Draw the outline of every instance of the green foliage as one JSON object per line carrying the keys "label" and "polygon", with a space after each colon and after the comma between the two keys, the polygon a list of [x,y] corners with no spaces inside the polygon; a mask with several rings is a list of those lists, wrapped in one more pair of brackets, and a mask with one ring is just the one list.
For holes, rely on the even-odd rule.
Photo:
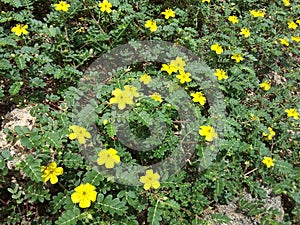
{"label": "green foliage", "polygon": [[[98,4],[102,1],[67,1],[71,6],[66,12],[54,10],[58,1],[24,0],[0,0],[0,124],[2,129],[6,122],[5,114],[13,108],[31,107],[30,113],[35,119],[32,130],[25,126],[16,126],[12,129],[5,128],[8,144],[0,145],[0,221],[5,224],[152,224],[199,224],[230,223],[230,219],[225,215],[214,210],[219,205],[229,204],[237,199],[239,210],[244,214],[259,220],[260,224],[298,224],[300,212],[300,141],[300,120],[288,116],[285,110],[292,108],[300,111],[299,84],[299,44],[300,30],[299,5],[291,0],[287,7],[282,0],[266,1],[247,0],[243,1],[228,0],[200,1],[191,0],[177,1],[131,1],[109,0],[112,4],[112,12],[101,12]],[[178,54],[175,47],[180,45],[188,49],[211,68],[203,71],[203,79],[192,75],[192,82],[181,84],[176,75],[161,71],[162,63],[156,61],[155,54],[146,62],[140,62],[120,68],[95,68],[96,76],[88,76],[87,70],[95,59],[121,45],[130,43],[137,48],[135,41],[142,40],[168,41],[175,44],[166,57],[168,62],[178,56],[183,57],[188,66],[192,67],[185,55]],[[193,132],[198,136],[189,144],[195,144],[195,151],[179,170],[170,177],[163,168],[158,171],[160,178],[160,188],[144,190],[139,179],[148,165],[159,163],[171,156],[171,160],[177,160],[172,154],[176,148],[186,150],[181,138]],[[78,185],[88,183],[94,186],[98,198],[87,209],[83,209],[70,198]],[[122,91],[126,85],[135,86],[140,95],[124,110],[117,110],[117,104],[110,103],[114,91],[119,87]],[[101,149],[116,148],[122,162],[111,169],[97,165],[98,154]],[[274,196],[280,196],[285,210],[282,221],[277,220],[282,216],[278,209],[265,207],[266,196],[265,188],[271,189]],[[50,162],[55,162],[63,171],[57,183],[43,182],[42,176]],[[216,146],[198,134],[199,126],[213,126],[217,123],[220,127]],[[91,134],[84,145],[79,144],[78,137],[71,140],[71,125],[84,126]],[[182,123],[178,110],[196,115],[197,122]],[[191,93],[202,91],[207,100],[203,106],[192,101]],[[12,30],[17,24],[28,25],[27,34],[16,35]],[[156,21],[158,29],[154,33],[145,27],[146,20]],[[213,74],[218,69],[223,69],[229,78],[218,80]],[[167,19],[160,13],[169,8],[175,11],[176,16]],[[127,183],[136,182],[140,185],[126,186],[112,175],[115,171]],[[151,76],[152,81],[146,85],[140,82],[140,77],[145,73]],[[209,92],[214,92],[224,106],[215,104],[209,97]],[[130,55],[126,52],[118,52],[120,62],[127,62]],[[217,54],[210,47],[217,43],[223,47],[223,54]],[[249,11],[262,9],[265,17],[253,17]],[[268,168],[263,162],[264,156],[274,159],[274,164]],[[158,102],[149,96],[155,92],[160,92],[163,102]],[[184,96],[191,100],[193,111],[179,105],[187,102]],[[240,53],[244,59],[238,63],[231,57],[233,53]],[[265,81],[270,81],[270,90],[264,90],[259,85]],[[276,134],[269,140],[263,133],[268,133],[270,126]],[[240,33],[242,28],[250,28],[250,36],[246,37]],[[240,22],[234,24],[227,19],[235,14]],[[243,198],[244,193],[251,193],[253,200]],[[291,20],[297,24],[296,30],[288,26]],[[227,117],[217,122],[223,109]],[[280,38],[286,38],[290,44],[284,45]],[[136,146],[148,151],[135,151]],[[125,130],[120,138],[120,127]],[[83,91],[82,84],[89,84]],[[134,171],[139,166],[143,169]]]}
{"label": "green foliage", "polygon": [[40,182],[42,181],[41,176],[42,176],[41,169],[41,159],[35,159],[32,155],[28,155],[27,157],[26,155],[26,160],[25,160],[20,163],[20,167],[27,176],[33,181]]}

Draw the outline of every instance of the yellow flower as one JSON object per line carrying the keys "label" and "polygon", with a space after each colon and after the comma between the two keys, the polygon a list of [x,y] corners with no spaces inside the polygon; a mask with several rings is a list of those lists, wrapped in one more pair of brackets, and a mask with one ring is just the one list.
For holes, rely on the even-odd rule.
{"label": "yellow flower", "polygon": [[140,182],[145,184],[143,185],[145,186],[143,186],[145,190],[149,190],[152,186],[154,189],[158,189],[160,185],[159,178],[160,180],[160,175],[157,173],[153,173],[153,170],[147,170],[145,176],[141,176],[140,178]]}
{"label": "yellow flower", "polygon": [[136,92],[136,88],[132,86],[126,85],[124,88],[124,90],[122,90],[118,88],[112,91],[112,95],[116,96],[110,99],[110,104],[118,104],[118,108],[121,110],[125,109],[126,105],[126,104],[131,105],[133,104],[133,97],[137,97],[140,95]]}
{"label": "yellow flower", "polygon": [[206,2],[210,3],[210,0],[202,0],[202,3]]}
{"label": "yellow flower", "polygon": [[289,6],[290,4],[290,0],[282,0],[285,6]]}
{"label": "yellow flower", "polygon": [[260,87],[264,89],[266,91],[268,91],[270,89],[271,85],[270,81],[264,81],[264,82],[260,84]]}
{"label": "yellow flower", "polygon": [[57,176],[62,175],[63,173],[63,168],[61,167],[57,167],[57,164],[55,162],[51,162],[46,166],[41,166],[42,178],[43,182],[47,182],[49,179],[51,184],[54,184],[58,182],[58,180]]}
{"label": "yellow flower", "polygon": [[243,58],[241,54],[233,53],[231,57],[231,59],[237,60],[235,61],[238,63],[243,60]]}
{"label": "yellow flower", "polygon": [[165,11],[161,13],[161,14],[165,15],[165,19],[169,19],[171,17],[175,17],[175,12],[171,9],[166,9]]}
{"label": "yellow flower", "polygon": [[259,117],[258,117],[251,113],[251,115],[250,113],[251,121],[257,120],[258,119],[259,121]]}
{"label": "yellow flower", "polygon": [[295,30],[298,26],[294,21],[290,21],[289,23],[288,21],[288,28],[294,29]]}
{"label": "yellow flower", "polygon": [[215,131],[213,127],[209,126],[200,126],[199,134],[202,136],[205,136],[205,140],[208,141],[212,141],[214,137],[215,138],[218,138],[218,134]]}
{"label": "yellow flower", "polygon": [[236,16],[229,16],[228,18],[228,22],[229,21],[234,24],[239,22],[238,17]]}
{"label": "yellow flower", "polygon": [[249,37],[250,37],[250,30],[247,28],[242,28],[240,34],[245,36],[246,38]]}
{"label": "yellow flower", "polygon": [[150,29],[151,32],[155,32],[158,28],[155,21],[154,21],[150,19],[151,20],[147,20],[145,24],[145,27]]}
{"label": "yellow flower", "polygon": [[294,36],[293,35],[292,40],[296,42],[300,42],[300,36]]}
{"label": "yellow flower", "polygon": [[202,92],[195,92],[197,93],[192,93],[191,95],[193,98],[193,102],[198,102],[201,103],[199,104],[203,106],[206,102],[206,98],[203,94]]}
{"label": "yellow flower", "polygon": [[105,121],[104,119],[102,123],[104,126],[108,123],[108,119],[105,119]]}
{"label": "yellow flower", "polygon": [[160,94],[155,92],[156,93],[154,93],[151,95],[150,96],[152,99],[158,102],[162,102],[163,101],[161,95]]}
{"label": "yellow flower", "polygon": [[141,76],[139,80],[141,81],[139,82],[142,82],[146,85],[151,82],[151,76],[147,75],[149,74],[145,74]]}
{"label": "yellow flower", "polygon": [[263,133],[262,135],[265,137],[267,137],[268,140],[271,140],[275,135],[276,134],[274,130],[273,132],[273,129],[270,127],[268,127],[269,134],[268,134],[264,132]]}
{"label": "yellow flower", "polygon": [[178,70],[179,69],[171,65],[167,64],[162,64],[161,72],[162,71],[166,71],[170,76],[173,72],[177,72]]}
{"label": "yellow flower", "polygon": [[222,46],[221,46],[218,44],[214,44],[211,46],[211,50],[215,51],[216,53],[217,54],[221,54],[223,51]]}
{"label": "yellow flower", "polygon": [[300,26],[300,19],[298,19],[297,21],[296,19],[296,24],[297,22]]}
{"label": "yellow flower", "polygon": [[264,157],[264,160],[263,158],[262,163],[264,163],[267,167],[268,168],[272,167],[273,165],[274,167],[274,160],[272,158],[268,157]]}
{"label": "yellow flower", "polygon": [[98,6],[99,7],[101,12],[105,12],[110,13],[112,12],[111,7],[112,9],[112,4],[107,0],[103,0],[103,2],[99,3]]}
{"label": "yellow flower", "polygon": [[91,138],[91,136],[89,132],[83,127],[78,126],[74,125],[72,125],[71,127],[70,125],[70,129],[74,132],[72,133],[70,133],[69,136],[70,139],[73,140],[77,138],[79,143],[81,144],[85,144],[86,142],[85,138]]}
{"label": "yellow flower", "polygon": [[216,71],[213,75],[219,78],[217,79],[219,80],[226,79],[229,77],[225,74],[227,73],[222,69],[216,69]]}
{"label": "yellow flower", "polygon": [[115,164],[116,162],[116,164],[120,163],[120,156],[116,154],[118,153],[117,150],[116,150],[112,148],[107,149],[109,150],[104,149],[99,152],[97,162],[98,165],[102,165],[105,164],[105,167],[108,168],[113,168]]}
{"label": "yellow flower", "polygon": [[70,6],[70,4],[68,4],[68,3],[64,1],[60,1],[58,4],[54,4],[56,12],[57,11],[62,11],[67,12]]}
{"label": "yellow flower", "polygon": [[288,117],[292,117],[296,120],[300,119],[299,118],[299,112],[293,108],[289,108],[291,109],[286,109],[285,112],[286,112]]}
{"label": "yellow flower", "polygon": [[90,207],[91,203],[96,201],[97,192],[95,190],[95,186],[92,185],[88,183],[84,184],[81,184],[73,190],[76,192],[71,195],[71,199],[73,203],[78,203],[79,201],[79,207],[82,208],[86,208]]}
{"label": "yellow flower", "polygon": [[11,31],[17,35],[17,36],[21,36],[23,33],[24,35],[28,34],[28,31],[26,30],[28,27],[28,25],[24,25],[18,24],[12,28]]}
{"label": "yellow flower", "polygon": [[139,95],[136,90],[136,87],[128,85],[125,85],[124,87],[124,91],[130,93],[131,94],[131,98],[136,97],[140,96]]}
{"label": "yellow flower", "polygon": [[182,70],[180,70],[180,72],[177,76],[176,74],[176,78],[178,78],[182,84],[186,82],[190,82],[191,80],[190,75],[192,74],[188,73],[187,73]]}
{"label": "yellow flower", "polygon": [[261,10],[256,11],[254,10],[250,10],[250,14],[255,17],[264,17],[265,13]]}
{"label": "yellow flower", "polygon": [[184,68],[186,64],[184,60],[180,57],[176,57],[176,58],[175,60],[171,60],[170,62],[170,66],[172,66],[177,69],[176,71],[184,70]]}
{"label": "yellow flower", "polygon": [[289,40],[285,38],[279,38],[280,43],[284,45],[289,46]]}

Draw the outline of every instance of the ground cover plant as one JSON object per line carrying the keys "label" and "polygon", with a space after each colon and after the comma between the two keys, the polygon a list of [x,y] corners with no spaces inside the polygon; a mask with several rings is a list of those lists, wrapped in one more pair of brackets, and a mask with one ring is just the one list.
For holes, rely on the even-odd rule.
{"label": "ground cover plant", "polygon": [[[299,75],[300,5],[296,0],[274,0],[270,1],[204,0],[165,1],[155,0],[108,0],[99,1],[91,0],[54,1],[28,0],[0,0],[0,98],[1,128],[5,125],[4,115],[15,108],[30,107],[30,113],[35,119],[32,130],[25,126],[16,126],[13,130],[5,129],[8,145],[0,150],[0,220],[2,224],[211,224],[230,223],[230,218],[216,210],[216,205],[227,205],[237,198],[240,211],[264,224],[300,224],[300,121]],[[90,96],[86,95],[94,86],[84,91],[78,88],[81,84],[93,84],[92,76],[87,76],[86,72],[97,58],[120,46],[148,40],[172,43],[175,50],[179,45],[189,50],[210,68],[203,72],[207,82],[198,82],[193,72],[190,57],[175,51],[163,62],[150,61],[138,62],[116,69],[94,95],[93,108],[79,111],[75,103]],[[168,158],[181,142],[181,138],[196,128],[195,150],[180,170],[169,176],[165,170],[148,169],[135,171],[135,178],[130,172],[119,175],[130,185],[117,181],[110,171],[118,172],[123,165],[142,168],[158,163]],[[148,151],[137,151],[122,142],[131,138],[126,134],[122,139],[118,134],[118,123],[126,120],[131,133],[141,141],[151,135],[153,126],[156,139],[162,138],[160,145]],[[185,124],[181,121],[178,105],[185,97],[187,106],[192,108],[198,121]],[[271,189],[272,195],[281,197],[284,214],[275,208],[268,208],[264,203],[267,189]],[[215,108],[209,94],[220,93],[223,108]],[[208,167],[203,168],[203,163],[212,152],[216,153]],[[221,128],[216,126],[220,109],[224,115]],[[243,198],[245,193],[250,193],[256,201],[249,201]],[[19,140],[22,147],[12,152],[12,146]],[[163,121],[165,125],[163,133],[156,121]],[[185,90],[183,95],[171,95],[178,90]],[[120,52],[125,62],[128,57],[124,52]],[[172,90],[169,97],[163,90]],[[217,144],[218,152],[213,150]]]}

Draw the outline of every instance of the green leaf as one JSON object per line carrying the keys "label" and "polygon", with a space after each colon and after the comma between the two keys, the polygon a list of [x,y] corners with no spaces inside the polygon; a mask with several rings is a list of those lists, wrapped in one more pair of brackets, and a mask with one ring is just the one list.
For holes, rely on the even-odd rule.
{"label": "green leaf", "polygon": [[213,221],[221,224],[222,223],[226,223],[226,224],[232,221],[231,220],[231,219],[225,215],[223,215],[220,213],[216,214],[212,214],[211,217],[211,218]]}
{"label": "green leaf", "polygon": [[47,190],[44,190],[43,188],[43,184],[41,183],[37,184],[32,182],[28,182],[25,188],[25,199],[29,199],[31,201],[29,202],[34,202],[38,200],[39,202],[43,203],[45,199],[46,200],[50,200],[50,196],[48,188]]}
{"label": "green leaf", "polygon": [[121,201],[117,198],[113,199],[112,196],[113,195],[108,195],[108,196],[104,198],[105,197],[101,194],[99,194],[97,199],[97,203],[101,205],[101,207],[104,212],[108,212],[113,215],[114,214],[122,215],[126,214],[127,209],[126,202],[123,202]]}
{"label": "green leaf", "polygon": [[4,92],[1,86],[0,88],[0,98],[2,98],[6,95],[4,95]]}
{"label": "green leaf", "polygon": [[79,209],[77,208],[74,209],[66,211],[59,217],[57,221],[55,221],[55,224],[62,225],[74,225],[78,223],[76,222],[82,218],[82,214],[81,214]]}
{"label": "green leaf", "polygon": [[42,160],[40,159],[36,159],[31,155],[27,155],[26,158],[26,160],[21,162],[21,168],[22,168],[24,173],[33,181],[40,182],[42,182],[42,177],[41,179],[42,174],[41,169],[41,165],[40,165]]}
{"label": "green leaf", "polygon": [[16,83],[12,83],[14,84],[10,87],[9,92],[11,95],[15,95],[18,94],[23,84],[23,82],[14,82]]}
{"label": "green leaf", "polygon": [[0,155],[0,170],[3,170],[5,167],[5,162],[4,158]]}
{"label": "green leaf", "polygon": [[10,62],[6,59],[0,59],[0,70],[7,70],[11,69],[11,66]]}
{"label": "green leaf", "polygon": [[159,225],[161,220],[162,220],[162,212],[158,207],[159,201],[158,199],[155,207],[152,206],[148,208],[148,212],[147,223],[148,221],[150,225]]}
{"label": "green leaf", "polygon": [[18,56],[17,56],[14,58],[17,65],[20,70],[22,70],[26,68],[26,63],[24,55],[20,55]]}
{"label": "green leaf", "polygon": [[94,170],[90,170],[92,171],[88,171],[85,176],[83,180],[85,183],[89,183],[95,186],[97,186],[101,183],[100,182],[104,180],[104,178],[102,174]]}
{"label": "green leaf", "polygon": [[294,200],[297,204],[300,204],[300,194],[296,192],[291,193],[290,195]]}
{"label": "green leaf", "polygon": [[221,179],[216,180],[215,185],[214,196],[214,198],[217,202],[219,195],[220,197],[224,189],[225,185],[224,179],[223,178],[219,178]]}
{"label": "green leaf", "polygon": [[111,138],[115,136],[116,134],[116,128],[114,124],[112,123],[108,123],[105,127],[109,137]]}
{"label": "green leaf", "polygon": [[82,166],[83,160],[82,156],[76,153],[74,153],[66,152],[64,156],[63,163],[64,161],[64,165],[68,168],[70,168],[77,169],[81,164]]}
{"label": "green leaf", "polygon": [[51,132],[47,131],[46,133],[45,131],[44,139],[46,142],[47,143],[51,146],[58,149],[58,148],[62,148],[63,145],[62,144],[60,138],[59,133],[54,131],[55,132]]}
{"label": "green leaf", "polygon": [[41,78],[37,77],[30,79],[30,87],[45,87],[46,85],[46,84]]}
{"label": "green leaf", "polygon": [[289,163],[285,161],[279,160],[277,161],[275,161],[276,168],[277,168],[280,174],[289,174],[293,173],[293,166]]}
{"label": "green leaf", "polygon": [[161,202],[161,206],[166,206],[175,210],[180,210],[180,204],[173,199],[169,199],[163,202]]}
{"label": "green leaf", "polygon": [[52,214],[56,214],[61,208],[65,203],[66,202],[66,198],[68,197],[66,193],[59,192],[57,196],[54,196],[52,202],[51,201],[52,208],[51,212]]}

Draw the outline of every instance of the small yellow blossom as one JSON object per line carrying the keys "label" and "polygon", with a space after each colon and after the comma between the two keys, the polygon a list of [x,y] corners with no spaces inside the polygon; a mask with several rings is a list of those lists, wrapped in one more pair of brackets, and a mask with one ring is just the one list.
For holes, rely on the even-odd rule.
{"label": "small yellow blossom", "polygon": [[262,163],[264,163],[267,167],[268,168],[272,167],[273,165],[274,167],[274,160],[272,158],[268,157],[264,157],[264,160],[263,158]]}
{"label": "small yellow blossom", "polygon": [[67,12],[70,6],[70,4],[68,4],[68,3],[64,1],[60,1],[58,4],[54,4],[56,12],[57,11],[62,11]]}
{"label": "small yellow blossom", "polygon": [[122,90],[118,88],[112,91],[112,95],[114,95],[115,96],[110,99],[110,104],[118,104],[118,108],[121,110],[125,109],[126,105],[126,104],[131,105],[133,104],[133,97],[138,97],[139,95],[136,91],[136,87],[128,85],[126,85],[125,87],[124,85],[124,90]]}
{"label": "small yellow blossom", "polygon": [[247,28],[242,28],[240,34],[245,36],[246,38],[249,37],[250,37],[250,30]]}
{"label": "small yellow blossom", "polygon": [[201,103],[199,104],[203,106],[206,102],[206,98],[202,92],[195,92],[197,93],[193,93],[190,95],[194,98],[193,99],[192,98],[193,102],[196,102]]}
{"label": "small yellow blossom", "polygon": [[300,19],[299,19],[295,21],[297,22],[296,23],[300,25]]}
{"label": "small yellow blossom", "polygon": [[255,17],[264,17],[265,13],[261,10],[256,11],[254,10],[250,10],[250,14]]}
{"label": "small yellow blossom", "polygon": [[206,2],[210,3],[210,0],[202,0],[202,3]]}
{"label": "small yellow blossom", "polygon": [[212,141],[214,137],[215,138],[218,138],[218,134],[215,131],[213,127],[209,126],[200,126],[199,134],[202,136],[205,136],[205,140],[208,141]]}
{"label": "small yellow blossom", "polygon": [[239,22],[238,17],[236,16],[229,16],[228,18],[228,22],[229,21],[234,24]]}
{"label": "small yellow blossom", "polygon": [[28,34],[27,27],[28,29],[28,25],[17,24],[17,25],[12,28],[11,30],[14,34],[15,32],[15,35],[20,36],[23,34],[25,35]]}
{"label": "small yellow blossom", "polygon": [[166,71],[170,76],[173,72],[177,72],[178,70],[178,68],[168,64],[162,64],[161,72],[162,71]]}
{"label": "small yellow blossom", "polygon": [[166,9],[165,11],[160,14],[163,14],[165,17],[165,19],[169,19],[171,17],[175,17],[175,12],[171,9]]}
{"label": "small yellow blossom", "polygon": [[58,182],[58,180],[57,176],[62,175],[63,173],[63,168],[61,167],[57,167],[57,164],[55,162],[51,162],[46,166],[41,166],[42,178],[43,182],[47,182],[49,179],[51,184],[54,184]]}
{"label": "small yellow blossom", "polygon": [[279,40],[282,45],[289,46],[289,40],[285,38],[279,38]]}
{"label": "small yellow blossom", "polygon": [[300,42],[300,36],[294,36],[293,35],[292,40],[296,42]]}
{"label": "small yellow blossom", "polygon": [[99,3],[98,6],[99,7],[101,12],[105,12],[110,13],[112,12],[111,7],[112,9],[112,4],[107,0],[103,0],[103,2]]}
{"label": "small yellow blossom", "polygon": [[107,149],[109,150],[103,149],[101,150],[98,155],[99,156],[97,160],[97,164],[100,165],[106,164],[105,165],[105,167],[111,169],[109,168],[113,168],[115,166],[115,162],[116,164],[120,163],[120,156],[116,154],[118,153],[117,150],[116,150],[112,148]]}
{"label": "small yellow blossom", "polygon": [[141,76],[139,80],[140,80],[140,82],[144,83],[146,85],[151,82],[151,76],[147,75],[149,74],[145,74]]}
{"label": "small yellow blossom", "polygon": [[231,57],[231,59],[237,60],[235,61],[238,63],[243,60],[243,58],[241,54],[233,53]]}
{"label": "small yellow blossom", "polygon": [[96,201],[97,192],[95,190],[95,186],[92,185],[88,183],[84,184],[81,184],[73,190],[75,190],[75,192],[71,195],[71,199],[73,203],[79,203],[79,207],[82,208],[86,208],[90,207],[91,203]]}
{"label": "small yellow blossom", "polygon": [[187,73],[182,70],[181,70],[179,74],[175,76],[177,77],[176,78],[180,80],[180,84],[181,82],[182,84],[186,82],[190,82],[191,80],[190,75],[192,74],[188,73]]}
{"label": "small yellow blossom", "polygon": [[285,6],[290,6],[290,0],[282,0]]}
{"label": "small yellow blossom", "polygon": [[265,137],[267,137],[267,140],[271,140],[276,134],[274,130],[273,132],[273,129],[270,127],[268,127],[269,134],[268,134],[264,132],[263,133],[262,135]]}
{"label": "small yellow blossom", "polygon": [[102,123],[105,127],[106,124],[107,126],[108,120],[109,119],[105,119],[105,121],[104,119]]}
{"label": "small yellow blossom", "polygon": [[176,57],[176,58],[175,60],[171,60],[170,62],[170,66],[172,66],[177,69],[176,72],[182,70],[184,70],[184,68],[186,64],[184,60],[180,57]]}
{"label": "small yellow blossom", "polygon": [[290,21],[289,23],[288,21],[288,28],[294,29],[295,30],[298,26],[294,21]]}
{"label": "small yellow blossom", "polygon": [[259,117],[255,116],[252,112],[250,115],[251,119],[251,121],[254,121],[258,119],[259,121]]}
{"label": "small yellow blossom", "polygon": [[145,184],[143,185],[145,186],[143,186],[145,190],[149,190],[152,186],[154,189],[158,189],[160,185],[159,178],[160,180],[160,175],[157,173],[153,173],[153,170],[147,170],[145,176],[141,176],[140,178],[140,182]]}
{"label": "small yellow blossom", "polygon": [[157,28],[156,22],[150,19],[151,20],[147,20],[145,24],[145,27],[150,29],[151,32],[153,32],[157,31],[158,27]]}
{"label": "small yellow blossom", "polygon": [[217,54],[221,54],[223,51],[222,46],[221,46],[218,44],[214,44],[211,46],[211,50],[215,51],[216,53]]}
{"label": "small yellow blossom", "polygon": [[150,96],[152,99],[158,102],[162,102],[163,101],[161,95],[158,93],[156,92],[151,95]]}
{"label": "small yellow blossom", "polygon": [[286,109],[285,112],[286,112],[288,117],[292,117],[296,120],[300,119],[299,118],[299,113],[296,109],[292,108],[288,109]]}
{"label": "small yellow blossom", "polygon": [[73,140],[77,138],[79,143],[81,144],[85,144],[86,142],[85,138],[91,138],[91,136],[89,132],[83,127],[78,126],[74,125],[72,125],[71,127],[70,125],[70,129],[74,132],[72,133],[70,133],[69,136],[70,139]]}
{"label": "small yellow blossom", "polygon": [[137,93],[137,91],[136,87],[128,85],[125,85],[124,87],[124,91],[130,93],[132,99],[134,97],[139,97],[139,93]]}
{"label": "small yellow blossom", "polygon": [[264,89],[266,91],[268,91],[270,89],[271,85],[270,81],[264,81],[264,82],[260,84],[260,87]]}
{"label": "small yellow blossom", "polygon": [[217,77],[218,79],[219,80],[226,79],[229,77],[225,74],[227,73],[222,69],[216,69],[216,71],[213,75]]}

